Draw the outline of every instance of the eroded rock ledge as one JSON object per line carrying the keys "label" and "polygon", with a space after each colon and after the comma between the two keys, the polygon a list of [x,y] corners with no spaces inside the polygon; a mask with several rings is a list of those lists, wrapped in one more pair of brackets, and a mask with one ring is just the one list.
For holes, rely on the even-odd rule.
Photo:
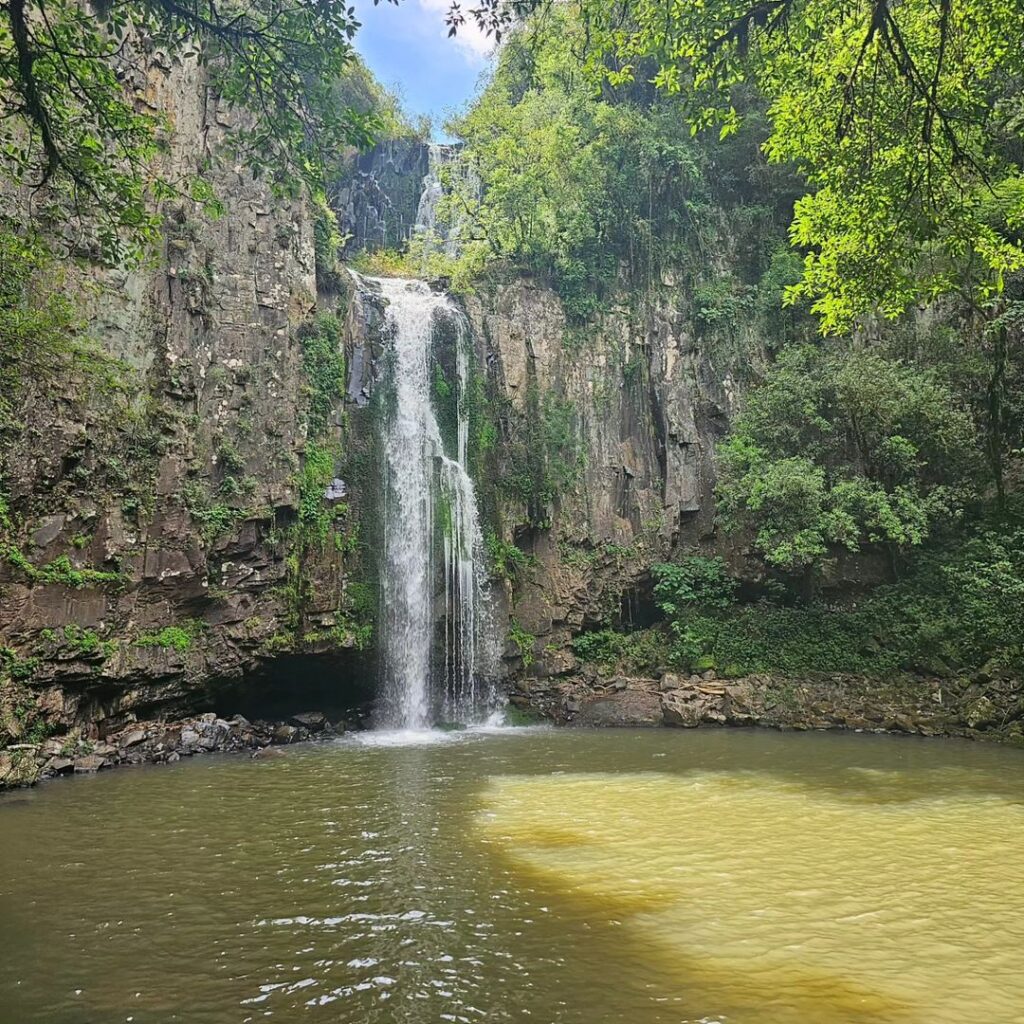
{"label": "eroded rock ledge", "polygon": [[796,679],[758,675],[726,680],[708,672],[687,677],[665,672],[659,679],[579,674],[556,680],[521,679],[512,698],[513,705],[561,724],[580,726],[646,727],[753,726],[800,730],[833,730],[963,737],[1009,742],[1024,746],[1024,687],[1019,680],[945,680],[905,677],[887,683],[851,675],[826,675]]}
{"label": "eroded rock ledge", "polygon": [[39,743],[16,744],[0,751],[0,788],[32,784],[40,779],[76,774],[91,773],[125,764],[168,763],[203,753],[253,751],[257,755],[266,748],[317,738],[331,738],[347,731],[351,724],[345,721],[332,722],[322,712],[302,712],[285,721],[249,720],[239,714],[224,720],[211,712],[178,721],[136,721],[104,736],[69,736],[48,738]]}

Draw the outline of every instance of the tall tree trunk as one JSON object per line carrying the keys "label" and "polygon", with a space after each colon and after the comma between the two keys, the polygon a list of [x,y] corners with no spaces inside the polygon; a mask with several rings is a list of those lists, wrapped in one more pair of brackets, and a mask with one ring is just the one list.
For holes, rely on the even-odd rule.
{"label": "tall tree trunk", "polygon": [[987,453],[996,489],[996,501],[998,510],[1002,512],[1005,505],[1005,492],[1003,459],[1004,439],[1004,425],[1003,394],[1007,356],[1007,326],[1000,322],[994,325],[993,365],[987,389],[988,422],[987,427]]}

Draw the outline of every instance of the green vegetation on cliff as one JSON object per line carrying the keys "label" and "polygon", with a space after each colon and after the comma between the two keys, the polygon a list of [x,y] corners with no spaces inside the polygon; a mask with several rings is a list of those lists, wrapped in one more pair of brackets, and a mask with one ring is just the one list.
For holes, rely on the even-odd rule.
{"label": "green vegetation on cliff", "polygon": [[340,321],[336,313],[321,313],[300,328],[298,336],[302,349],[303,367],[308,383],[309,401],[307,430],[311,437],[318,437],[326,431],[334,416],[337,407],[344,396],[345,380],[345,361]]}
{"label": "green vegetation on cliff", "polygon": [[532,379],[528,386],[523,410],[516,416],[510,409],[507,416],[509,430],[502,449],[505,460],[505,469],[499,482],[499,489],[507,499],[523,507],[528,522],[535,526],[550,526],[553,506],[560,496],[579,480],[586,461],[586,455],[580,436],[577,411],[572,401],[550,391],[542,393],[536,381]]}
{"label": "green vegetation on cliff", "polygon": [[[809,297],[827,332],[847,331],[865,313],[895,318],[913,304],[956,293],[991,320],[1002,313],[1001,295],[1006,275],[1024,269],[1024,184],[1020,146],[1022,108],[1019,83],[1024,72],[1024,14],[1019,4],[1000,0],[962,0],[951,2],[867,0],[842,5],[826,0],[764,4],[746,0],[667,5],[661,0],[629,0],[617,5],[598,0],[527,0],[508,9],[494,0],[482,0],[474,14],[487,25],[509,28],[512,15],[537,12],[527,23],[542,39],[542,51],[563,56],[559,70],[565,80],[582,78],[602,99],[625,86],[657,90],[676,99],[678,113],[695,132],[714,127],[726,138],[744,123],[744,111],[736,106],[735,86],[753,86],[766,102],[768,134],[764,152],[775,163],[797,163],[809,186],[796,207],[791,237],[805,252],[803,280],[791,291],[792,298]],[[515,29],[507,49],[513,52],[524,31]],[[519,74],[516,86],[530,90],[529,74]]]}
{"label": "green vegetation on cliff", "polygon": [[748,530],[758,552],[769,565],[790,572],[811,571],[838,545],[854,552],[885,545],[895,554],[921,544],[936,526],[959,519],[983,481],[981,445],[960,377],[950,381],[922,360],[916,364],[888,357],[883,351],[839,346],[825,348],[810,346],[786,348],[751,395],[729,438],[720,445],[719,508],[725,530]]}
{"label": "green vegetation on cliff", "polygon": [[[472,109],[452,124],[475,175],[451,173],[447,216],[469,221],[468,267],[499,260],[552,282],[573,325],[573,351],[585,359],[610,305],[654,309],[661,293],[688,310],[700,349],[718,373],[743,384],[735,415],[715,454],[716,549],[730,551],[729,565],[679,548],[672,564],[656,566],[654,591],[669,627],[630,636],[605,628],[576,637],[579,656],[606,666],[620,659],[651,671],[657,647],[682,668],[742,672],[997,670],[1021,671],[1016,606],[1020,565],[1019,491],[1024,432],[1024,188],[1019,80],[1024,72],[1024,21],[1015,6],[972,0],[961,5],[784,3],[776,21],[732,0],[669,8],[653,0],[614,5],[574,0],[526,5],[541,12],[510,30],[495,73]],[[506,478],[539,508],[548,509],[573,481],[546,484],[528,464]],[[539,432],[546,395],[534,394],[530,419]],[[545,515],[528,515],[532,527],[559,526]]]}
{"label": "green vegetation on cliff", "polygon": [[[168,149],[168,117],[137,103],[139,60],[159,50],[163,61],[203,67],[220,104],[240,111],[227,141],[231,154],[282,192],[295,192],[301,183],[322,188],[325,165],[344,146],[367,143],[388,124],[375,108],[382,106],[373,82],[357,62],[351,41],[358,24],[350,7],[338,3],[296,4],[280,0],[150,0],[144,3],[84,5],[74,0],[12,0],[0,9],[0,174],[36,185],[37,213],[58,231],[68,227],[67,251],[88,250],[111,263],[144,256],[160,228],[159,202],[173,197],[190,198],[216,211],[219,207],[203,162],[185,176],[166,171],[159,158]],[[393,103],[383,109],[394,120]]]}
{"label": "green vegetation on cliff", "polygon": [[653,567],[654,593],[665,619],[664,625],[631,633],[608,629],[581,633],[572,643],[577,657],[610,671],[617,667],[644,676],[667,666],[688,672],[712,671],[727,678],[759,673],[796,677],[819,673],[851,673],[879,679],[910,673],[947,677],[962,672],[982,678],[1004,676],[1018,679],[1024,670],[1024,518],[1019,512],[1008,519],[985,521],[919,555],[901,578],[839,603],[787,599],[784,593],[765,588],[758,600],[741,600],[722,560],[693,556]]}
{"label": "green vegetation on cliff", "polygon": [[766,599],[747,604],[712,605],[706,600],[679,600],[677,589],[663,566],[655,591],[671,625],[670,656],[675,664],[694,671],[712,668],[727,676],[764,672],[797,675],[810,672],[847,672],[881,676],[913,671],[946,676],[962,670],[1019,675],[1024,669],[1024,521],[1018,514],[1010,519],[981,523],[961,535],[918,556],[904,577],[836,607],[823,602],[783,603]]}
{"label": "green vegetation on cliff", "polygon": [[[287,572],[286,581],[276,590],[284,605],[283,626],[268,642],[268,653],[294,650],[298,646],[323,642],[366,649],[372,641],[374,614],[371,585],[357,578],[368,570],[361,555],[360,522],[344,498],[346,491],[333,491],[343,457],[349,422],[339,411],[345,394],[345,360],[339,308],[333,312],[321,311],[304,323],[296,332],[302,355],[302,364],[306,385],[306,440],[300,466],[294,480],[297,493],[297,519],[275,536],[282,546]],[[332,624],[326,629],[319,624],[326,618]]]}
{"label": "green vegetation on cliff", "polygon": [[8,218],[0,216],[0,450],[12,442],[24,425],[19,415],[27,386],[50,381],[61,375],[80,377],[82,397],[92,391],[108,394],[125,390],[125,365],[106,354],[98,343],[88,336],[72,295],[68,293],[68,278],[64,269],[52,256],[42,238],[33,230],[21,230]]}
{"label": "green vegetation on cliff", "polygon": [[[500,259],[550,278],[563,298],[568,315],[578,321],[600,310],[620,285],[647,290],[667,272],[705,278],[707,253],[727,226],[723,206],[740,205],[754,278],[761,272],[778,231],[776,207],[784,211],[794,186],[786,170],[772,171],[757,151],[763,132],[758,102],[744,93],[751,120],[739,136],[711,150],[704,139],[694,138],[677,98],[656,93],[647,83],[623,83],[596,91],[577,58],[585,39],[583,27],[566,13],[551,12],[537,33],[525,29],[512,34],[503,49],[494,76],[468,113],[449,126],[463,142],[461,164],[447,175],[451,193],[441,210],[452,222],[467,222],[472,240],[465,244],[461,262],[478,271],[484,259]],[[760,204],[748,182],[753,177],[770,200]],[[724,279],[711,276],[705,286],[722,288]],[[729,303],[727,286],[719,301]]]}

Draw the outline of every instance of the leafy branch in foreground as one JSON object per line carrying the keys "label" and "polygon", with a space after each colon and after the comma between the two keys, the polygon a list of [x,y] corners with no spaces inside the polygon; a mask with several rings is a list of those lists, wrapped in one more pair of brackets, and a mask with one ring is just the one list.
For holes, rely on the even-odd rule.
{"label": "leafy branch in foreground", "polygon": [[161,66],[203,65],[215,95],[229,108],[246,112],[230,136],[229,153],[259,174],[269,175],[276,190],[293,193],[302,181],[319,185],[328,156],[344,145],[369,143],[377,123],[375,115],[348,109],[337,101],[337,82],[356,58],[350,42],[358,26],[352,9],[338,0],[141,0],[101,0],[92,5],[74,0],[1,0],[0,5],[0,174],[23,184],[31,193],[34,216],[61,231],[65,247],[111,262],[141,258],[157,231],[156,201],[183,194],[206,204],[215,202],[198,160],[194,172],[174,179],[161,172],[159,156],[167,147],[170,124],[144,105],[148,59],[159,54]]}
{"label": "leafy branch in foreground", "polygon": [[[498,0],[480,0],[469,14],[485,29],[508,32],[525,10],[534,36],[559,32],[560,20],[569,15],[581,25],[574,58],[599,89],[645,80],[677,97],[694,133],[718,124],[723,137],[737,130],[741,116],[730,104],[734,85],[752,83],[768,101],[771,130],[765,148],[772,161],[796,164],[807,179],[809,193],[797,204],[792,240],[806,255],[804,277],[790,292],[790,300],[810,299],[824,333],[842,333],[867,314],[895,318],[912,305],[952,293],[985,318],[996,321],[1004,311],[1003,291],[1006,277],[1024,268],[1024,177],[1020,144],[1024,115],[1020,92],[1024,73],[1024,7],[1014,0],[725,0],[670,4],[660,0],[537,0],[508,6]],[[456,30],[466,17],[455,9],[450,20]]]}

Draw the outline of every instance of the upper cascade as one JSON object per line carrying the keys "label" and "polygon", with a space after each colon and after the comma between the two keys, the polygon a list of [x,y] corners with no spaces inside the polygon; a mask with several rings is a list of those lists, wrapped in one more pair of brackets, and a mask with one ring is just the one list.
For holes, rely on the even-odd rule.
{"label": "upper cascade", "polygon": [[455,257],[468,237],[470,222],[463,204],[458,204],[439,218],[439,206],[455,182],[458,186],[457,192],[465,200],[471,201],[480,194],[480,181],[475,169],[465,161],[459,159],[459,147],[431,142],[428,149],[428,170],[424,177],[415,221],[410,240],[417,240],[422,244],[424,262],[431,253],[440,249],[446,256]]}
{"label": "upper cascade", "polygon": [[412,235],[418,235],[438,237],[444,240],[444,230],[439,231],[437,220],[437,207],[444,194],[444,186],[442,180],[442,168],[450,162],[452,157],[452,148],[431,142],[429,146],[428,169],[424,179]]}

